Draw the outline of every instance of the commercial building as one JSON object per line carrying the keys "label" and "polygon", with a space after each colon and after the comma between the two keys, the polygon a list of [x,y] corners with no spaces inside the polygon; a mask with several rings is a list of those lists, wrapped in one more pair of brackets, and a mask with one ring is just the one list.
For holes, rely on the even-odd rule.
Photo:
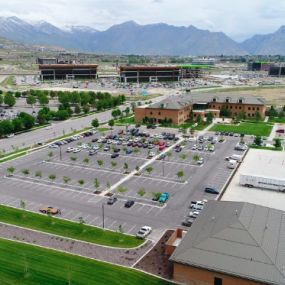
{"label": "commercial building", "polygon": [[205,70],[209,69],[211,67],[208,65],[183,65],[179,66],[120,66],[120,82],[133,82],[137,83],[146,82],[161,82],[174,81],[178,81],[185,78],[199,78],[203,76]]}
{"label": "commercial building", "polygon": [[271,65],[270,64],[270,63],[262,61],[251,61],[253,62],[248,62],[248,71],[269,71]]}
{"label": "commercial building", "polygon": [[281,77],[285,76],[285,66],[284,64],[281,64],[277,65],[272,65],[270,66],[268,75],[270,76],[277,77]]}
{"label": "commercial building", "polygon": [[203,120],[207,113],[211,113],[215,119],[221,116],[221,112],[227,111],[231,116],[237,116],[241,113],[249,118],[255,117],[258,111],[262,119],[264,118],[266,109],[265,103],[262,99],[251,96],[242,96],[227,93],[226,95],[221,93],[217,94],[204,93],[192,93],[179,96],[173,96],[161,101],[162,102],[154,103],[147,107],[139,107],[135,108],[135,121],[139,123],[146,119],[154,123],[159,123],[166,120],[174,124],[179,125],[185,123],[185,121],[189,120],[192,112],[194,121],[200,116]]}
{"label": "commercial building", "polygon": [[179,81],[180,79],[180,70],[178,67],[174,66],[121,66],[120,69],[120,81],[123,82],[134,82],[138,83],[145,82],[149,82],[170,81]]}
{"label": "commercial building", "polygon": [[[222,197],[222,201],[243,201],[273,208],[285,211],[285,195],[283,192],[279,192],[282,188],[275,188],[280,186],[279,183],[285,183],[285,152],[266,150],[250,149],[234,176]],[[266,179],[266,183],[272,179],[277,181],[276,185],[259,184],[261,186],[251,188],[241,185],[241,175],[253,176],[263,180]]]}
{"label": "commercial building", "polygon": [[40,72],[40,76],[42,80],[56,80],[77,79],[96,79],[97,77],[97,69],[98,65],[92,64],[40,64],[39,67]]}
{"label": "commercial building", "polygon": [[284,241],[285,229],[284,224],[285,212],[270,208],[243,202],[233,202],[209,201],[184,238],[176,244],[177,246],[170,258],[173,263],[173,280],[182,284],[189,285],[263,285],[285,285],[285,245]]}
{"label": "commercial building", "polygon": [[57,63],[57,58],[37,58],[36,63],[39,64],[57,64],[58,62]]}
{"label": "commercial building", "polygon": [[216,61],[216,59],[212,58],[196,58],[192,59],[192,64],[197,65],[215,65]]}

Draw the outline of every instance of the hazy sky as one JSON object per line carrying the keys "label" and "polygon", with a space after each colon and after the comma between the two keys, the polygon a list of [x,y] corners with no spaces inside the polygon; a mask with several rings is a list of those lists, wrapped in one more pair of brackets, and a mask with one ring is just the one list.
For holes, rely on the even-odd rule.
{"label": "hazy sky", "polygon": [[133,20],[141,24],[148,24],[152,23],[163,22],[174,25],[185,26],[193,25],[202,29],[208,29],[211,31],[222,31],[236,40],[241,40],[256,33],[260,34],[273,32],[285,23],[285,0],[187,0],[7,0],[0,0],[0,16],[17,16],[25,20],[34,21],[44,20],[61,27],[65,25],[88,25],[97,29],[103,30],[114,24],[118,24],[125,21]]}

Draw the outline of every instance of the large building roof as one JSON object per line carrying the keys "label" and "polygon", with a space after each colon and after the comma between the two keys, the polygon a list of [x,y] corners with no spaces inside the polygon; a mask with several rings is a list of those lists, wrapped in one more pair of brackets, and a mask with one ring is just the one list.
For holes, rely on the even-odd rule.
{"label": "large building roof", "polygon": [[227,98],[229,101],[229,103],[235,103],[239,104],[239,100],[241,99],[243,104],[258,105],[265,105],[265,101],[261,98],[256,97],[249,95],[241,95],[233,93],[189,93],[191,94],[186,94],[178,96],[172,96],[159,102],[153,104],[146,108],[157,109],[163,108],[166,109],[181,109],[188,105],[200,103],[207,103],[214,102],[215,97],[215,102],[220,103],[225,103]]}
{"label": "large building roof", "polygon": [[39,69],[72,69],[89,68],[96,68],[99,66],[95,64],[40,64],[39,67]]}
{"label": "large building roof", "polygon": [[149,71],[158,70],[156,71],[165,70],[179,70],[179,67],[175,66],[120,66],[120,71],[134,71],[138,70],[142,71],[144,70]]}
{"label": "large building roof", "polygon": [[252,204],[240,202],[209,201],[189,231],[171,257],[172,261],[192,266],[260,282],[267,284],[281,285],[285,283],[285,212],[278,210]]}

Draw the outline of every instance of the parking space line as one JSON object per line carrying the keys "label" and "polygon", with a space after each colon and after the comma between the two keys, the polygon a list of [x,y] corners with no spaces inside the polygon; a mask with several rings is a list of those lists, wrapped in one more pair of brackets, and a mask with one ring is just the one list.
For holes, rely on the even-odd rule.
{"label": "parking space line", "polygon": [[137,225],[135,225],[131,227],[127,232],[127,233],[131,233],[133,230]]}

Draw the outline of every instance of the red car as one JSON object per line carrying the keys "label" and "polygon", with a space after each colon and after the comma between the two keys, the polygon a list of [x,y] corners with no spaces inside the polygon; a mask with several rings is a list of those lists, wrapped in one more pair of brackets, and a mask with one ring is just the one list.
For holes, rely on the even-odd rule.
{"label": "red car", "polygon": [[283,129],[280,129],[276,130],[276,133],[280,133],[284,134],[285,132],[285,130]]}
{"label": "red car", "polygon": [[159,151],[163,151],[165,149],[165,145],[161,145],[160,147],[159,145]]}

